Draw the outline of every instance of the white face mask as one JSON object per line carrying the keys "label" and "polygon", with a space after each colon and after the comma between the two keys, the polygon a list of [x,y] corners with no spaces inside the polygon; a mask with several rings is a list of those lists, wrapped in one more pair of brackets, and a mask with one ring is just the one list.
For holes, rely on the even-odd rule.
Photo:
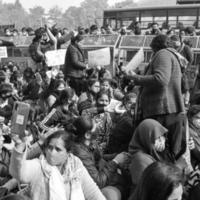
{"label": "white face mask", "polygon": [[192,122],[196,128],[200,129],[200,118],[193,118]]}
{"label": "white face mask", "polygon": [[164,136],[161,136],[155,140],[155,145],[154,143],[155,149],[156,151],[160,152],[164,151],[165,147],[165,142],[166,140]]}

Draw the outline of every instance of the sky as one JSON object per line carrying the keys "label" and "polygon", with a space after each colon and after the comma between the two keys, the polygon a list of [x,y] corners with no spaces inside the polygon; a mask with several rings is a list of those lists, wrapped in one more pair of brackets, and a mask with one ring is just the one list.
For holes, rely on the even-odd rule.
{"label": "sky", "polygon": [[[73,6],[79,6],[81,2],[85,1],[83,0],[20,0],[21,3],[26,10],[28,10],[33,7],[39,5],[45,8],[46,12],[47,11],[51,8],[57,5],[59,7],[63,9],[64,12],[68,7]],[[108,0],[110,6],[117,2],[124,1],[122,0]],[[15,2],[15,0],[1,0],[5,3],[11,3]],[[141,0],[134,0],[136,2]]]}

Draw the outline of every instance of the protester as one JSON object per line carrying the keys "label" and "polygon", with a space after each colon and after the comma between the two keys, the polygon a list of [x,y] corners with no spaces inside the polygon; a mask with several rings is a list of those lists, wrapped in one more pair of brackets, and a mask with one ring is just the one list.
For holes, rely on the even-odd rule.
{"label": "protester", "polygon": [[61,127],[65,126],[68,122],[71,122],[75,116],[75,114],[71,111],[70,110],[70,104],[72,103],[72,99],[74,95],[74,91],[73,90],[69,88],[69,89],[62,90],[58,98],[55,102],[53,106],[48,114],[39,124],[40,128],[47,131],[52,127],[56,127],[57,126]]}
{"label": "protester", "polygon": [[128,199],[131,200],[153,200],[157,199],[161,200],[182,200],[183,190],[184,176],[181,170],[175,166],[173,165],[165,164],[160,162],[156,162],[147,167],[143,174],[141,178],[134,194]]}
{"label": "protester", "polygon": [[169,142],[170,150],[174,157],[178,159],[185,151],[186,146],[185,139],[186,135],[185,131],[186,123],[185,109],[181,89],[181,77],[182,77],[180,65],[177,59],[174,54],[167,49],[168,48],[169,38],[165,35],[160,34],[153,39],[151,43],[151,47],[153,51],[153,56],[146,70],[144,75],[138,75],[134,72],[130,72],[135,85],[141,86],[140,91],[139,98],[142,119],[151,118],[157,120],[164,126],[169,130],[168,137]]}
{"label": "protester", "polygon": [[83,110],[90,107],[90,106],[94,106],[96,103],[96,98],[97,94],[100,90],[100,83],[98,79],[89,79],[87,82],[87,91],[81,94],[78,101],[78,108],[80,113],[82,113]]}
{"label": "protester", "polygon": [[35,200],[42,199],[46,200],[50,198],[61,199],[77,199],[100,200],[104,200],[105,198],[100,191],[96,184],[89,175],[87,171],[80,160],[72,154],[70,152],[72,145],[72,141],[69,133],[64,131],[57,131],[46,139],[44,150],[43,154],[38,158],[40,159],[26,160],[26,145],[20,139],[16,140],[15,148],[12,154],[11,160],[10,171],[13,176],[22,182],[30,184],[30,195],[31,199]]}
{"label": "protester", "polygon": [[80,96],[81,92],[84,91],[84,84],[83,80],[85,73],[84,73],[88,66],[85,62],[85,59],[83,51],[80,46],[79,43],[83,38],[83,36],[79,35],[77,35],[73,37],[72,36],[71,43],[68,47],[65,59],[65,63],[64,70],[65,77],[68,81],[71,88],[72,87],[75,91],[78,96]]}
{"label": "protester", "polygon": [[110,114],[106,109],[110,102],[110,97],[108,92],[104,91],[100,91],[97,95],[96,100],[96,106],[90,106],[90,108],[83,110],[81,116],[91,118],[89,119],[93,119],[97,126],[95,131],[97,135],[97,136],[96,140],[102,151],[104,151],[108,143],[109,139],[109,137],[112,125],[112,120]]}
{"label": "protester", "polygon": [[118,118],[115,125],[113,127],[112,125],[111,133],[110,135],[108,144],[106,149],[106,153],[109,154],[113,154],[120,153],[124,151],[126,152],[128,151],[128,147],[134,131],[134,120],[135,114],[134,110],[136,102],[136,94],[132,93],[129,93],[125,95],[123,99],[124,113]]}
{"label": "protester", "polygon": [[117,199],[115,200],[121,199],[121,195],[123,196],[127,194],[121,194],[125,192],[125,185],[125,180],[122,174],[118,172],[121,167],[128,161],[129,156],[123,152],[123,153],[116,155],[113,160],[109,161],[105,161],[102,156],[98,146],[95,142],[96,135],[95,130],[95,124],[91,121],[93,120],[82,117],[73,122],[74,132],[76,136],[76,143],[73,150],[73,153],[80,158],[86,168],[93,179],[102,190],[108,200]]}

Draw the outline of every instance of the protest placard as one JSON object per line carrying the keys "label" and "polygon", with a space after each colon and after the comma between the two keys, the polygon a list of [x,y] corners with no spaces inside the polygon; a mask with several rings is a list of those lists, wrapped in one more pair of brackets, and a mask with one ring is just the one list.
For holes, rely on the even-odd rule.
{"label": "protest placard", "polygon": [[101,66],[105,66],[110,64],[110,58],[111,60],[110,52],[110,48],[102,48],[102,49],[90,51],[88,51],[88,64],[90,67]]}
{"label": "protest placard", "polygon": [[121,104],[121,103],[122,102],[114,99],[111,99],[110,103],[107,107],[109,110],[109,112],[115,112],[116,105],[117,106]]}
{"label": "protest placard", "polygon": [[46,61],[47,66],[51,67],[52,66],[63,65],[65,62],[66,49],[60,49],[58,50],[54,50],[48,51],[45,53]]}
{"label": "protest placard", "polygon": [[7,58],[8,57],[7,52],[7,47],[2,46],[1,48],[0,46],[0,61],[1,59],[2,58]]}
{"label": "protest placard", "polygon": [[136,69],[142,62],[144,62],[144,53],[143,48],[139,48],[141,49],[138,51],[127,65],[125,69],[126,72],[137,70]]}

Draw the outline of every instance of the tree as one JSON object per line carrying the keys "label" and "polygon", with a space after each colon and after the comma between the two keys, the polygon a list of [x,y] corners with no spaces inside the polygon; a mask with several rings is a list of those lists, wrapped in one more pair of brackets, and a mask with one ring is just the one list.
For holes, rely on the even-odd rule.
{"label": "tree", "polygon": [[44,8],[40,6],[35,6],[37,7],[31,8],[28,10],[30,11],[29,18],[29,26],[35,29],[41,26],[43,26],[43,19],[45,12]]}
{"label": "tree", "polygon": [[124,8],[133,7],[137,6],[137,2],[136,4],[133,0],[124,0],[124,1],[116,3],[115,3],[114,7],[117,8]]}
{"label": "tree", "polygon": [[70,29],[74,29],[78,26],[80,25],[80,18],[84,16],[82,16],[80,15],[82,8],[73,6],[72,6],[70,7],[69,7],[63,15],[63,18],[65,22],[65,27],[69,28]]}
{"label": "tree", "polygon": [[58,26],[62,24],[61,21],[62,23],[62,18],[61,20],[62,16],[62,9],[57,6],[54,6],[54,7],[50,9],[48,13],[49,17],[49,19],[53,20],[57,25],[58,23]]}
{"label": "tree", "polygon": [[85,14],[85,16],[83,16],[88,25],[96,24],[100,26],[101,24],[102,26],[103,16],[103,10],[107,8],[108,8],[108,0],[100,0],[102,1],[96,0],[86,0],[81,3],[81,8],[86,11]]}
{"label": "tree", "polygon": [[17,28],[25,26],[27,23],[27,18],[28,14],[25,10],[21,4],[19,0],[16,0],[15,3],[8,3],[2,4],[2,2],[0,2],[0,16],[1,20],[0,23],[3,24],[15,24],[15,25]]}

